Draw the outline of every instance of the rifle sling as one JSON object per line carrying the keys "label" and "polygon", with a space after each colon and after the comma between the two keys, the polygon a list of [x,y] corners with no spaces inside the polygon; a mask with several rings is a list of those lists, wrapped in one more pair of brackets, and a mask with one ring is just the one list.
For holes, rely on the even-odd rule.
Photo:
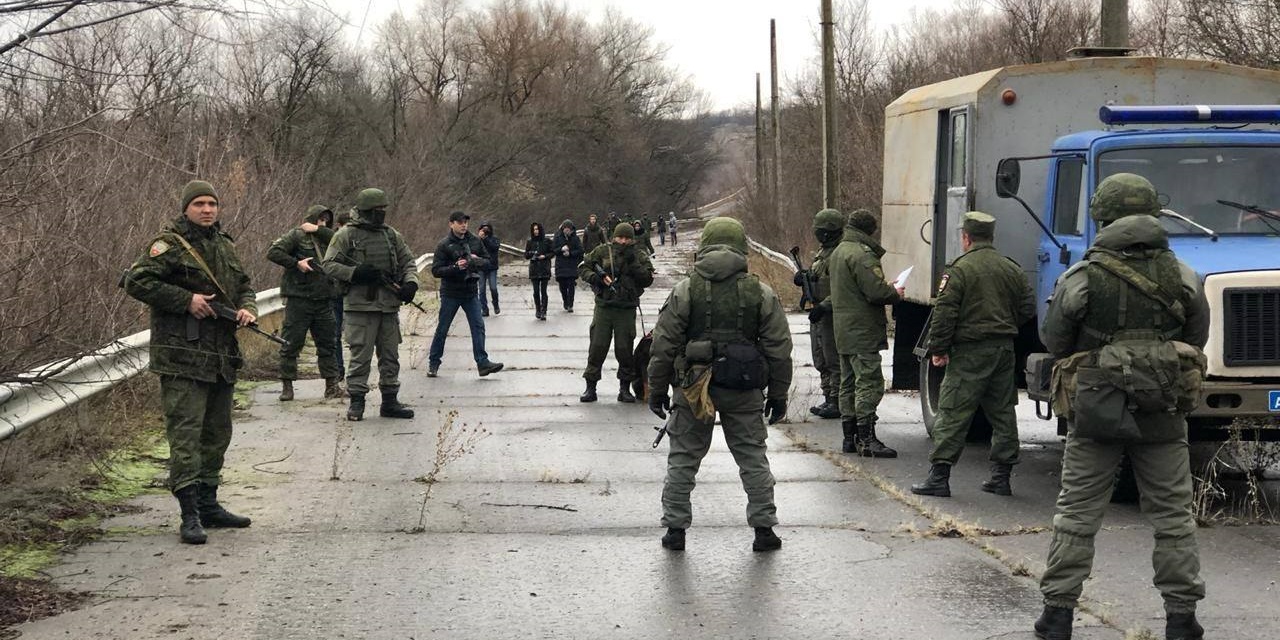
{"label": "rifle sling", "polygon": [[1100,252],[1092,256],[1090,261],[1134,287],[1144,295],[1160,303],[1168,309],[1180,323],[1185,319],[1185,312],[1181,303],[1171,297],[1154,281],[1113,256]]}
{"label": "rifle sling", "polygon": [[224,297],[228,304],[237,305],[239,304],[227,294],[227,290],[222,286],[200,254],[194,248],[180,233],[171,233],[193,258],[204,273],[213,283],[218,290]]}

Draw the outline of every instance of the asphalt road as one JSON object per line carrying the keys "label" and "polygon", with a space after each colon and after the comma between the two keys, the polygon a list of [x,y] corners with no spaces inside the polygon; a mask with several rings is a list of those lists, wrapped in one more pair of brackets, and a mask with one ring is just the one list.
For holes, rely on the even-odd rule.
{"label": "asphalt road", "polygon": [[[915,500],[905,488],[926,473],[928,446],[914,395],[890,393],[881,408],[881,437],[901,452],[900,459],[869,461],[838,454],[839,421],[814,419],[806,410],[819,395],[808,349],[807,320],[793,314],[797,370],[789,423],[771,428],[769,440],[784,548],[773,554],[752,554],[737,471],[719,435],[701,471],[686,552],[670,553],[658,545],[665,447],[650,449],[657,420],[642,406],[616,403],[612,364],[606,366],[598,404],[579,404],[591,304],[590,292],[580,291],[576,314],[562,312],[553,286],[548,322],[536,322],[522,266],[504,267],[503,314],[487,318],[488,352],[507,369],[484,379],[477,376],[463,319],[454,321],[440,378],[427,379],[425,357],[434,320],[406,310],[406,324],[418,331],[402,345],[402,399],[418,409],[415,420],[378,419],[374,396],[367,421],[343,422],[344,403],[321,400],[322,380],[301,382],[294,403],[277,403],[278,384],[258,387],[251,408],[239,414],[222,496],[226,505],[255,519],[249,530],[212,530],[207,546],[178,545],[176,503],[166,495],[138,499],[146,511],[107,523],[118,532],[78,551],[53,570],[60,585],[97,594],[88,607],[16,628],[24,638],[254,638],[785,638],[938,639],[1028,638],[1041,605],[1036,583],[1047,546],[1061,445],[1052,428],[1022,405],[1023,462],[1014,473],[1014,497],[1000,498],[977,490],[987,468],[982,446],[971,446],[952,477],[954,498]],[[1213,638],[1275,638],[1279,626],[1280,529],[1265,526],[1204,528],[1199,535],[1209,596],[1200,610]],[[1134,507],[1115,506],[1098,541],[1099,556],[1075,637],[1081,640],[1124,638],[1126,630],[1163,627],[1159,596],[1150,584],[1150,530]],[[659,279],[643,300],[650,327],[675,277],[689,265],[690,231],[679,248],[658,247]]]}

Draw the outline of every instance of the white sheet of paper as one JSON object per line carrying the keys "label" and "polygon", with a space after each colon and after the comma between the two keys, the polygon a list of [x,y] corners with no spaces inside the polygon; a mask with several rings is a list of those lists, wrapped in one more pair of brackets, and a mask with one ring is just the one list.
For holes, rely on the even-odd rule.
{"label": "white sheet of paper", "polygon": [[904,287],[907,279],[913,271],[914,266],[912,265],[903,270],[897,277],[893,283],[893,287]]}

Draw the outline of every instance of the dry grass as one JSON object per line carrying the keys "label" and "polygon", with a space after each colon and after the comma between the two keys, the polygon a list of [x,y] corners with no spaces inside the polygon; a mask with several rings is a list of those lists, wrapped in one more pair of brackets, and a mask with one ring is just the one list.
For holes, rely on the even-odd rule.
{"label": "dry grass", "polygon": [[748,254],[748,268],[749,272],[757,275],[762,281],[770,286],[778,296],[785,309],[794,309],[798,308],[801,290],[792,283],[794,271],[781,266],[753,251]]}
{"label": "dry grass", "polygon": [[416,526],[405,531],[409,533],[424,533],[427,508],[434,485],[439,482],[447,466],[453,462],[474,451],[479,442],[489,436],[490,432],[481,425],[471,426],[457,421],[459,414],[455,409],[443,414],[437,434],[435,448],[430,470],[414,480],[426,485],[422,499],[418,521]]}

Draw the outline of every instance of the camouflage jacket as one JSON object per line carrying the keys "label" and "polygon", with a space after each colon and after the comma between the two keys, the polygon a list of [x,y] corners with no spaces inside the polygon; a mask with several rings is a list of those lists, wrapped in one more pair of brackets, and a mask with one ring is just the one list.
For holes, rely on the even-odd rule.
{"label": "camouflage jacket", "polygon": [[896,291],[885,279],[880,260],[885,251],[877,242],[862,232],[847,225],[842,242],[834,249],[830,259],[831,289],[830,298],[837,349],[842,355],[872,353],[887,347],[887,319],[885,306],[898,302],[900,298]]}
{"label": "camouflage jacket", "polygon": [[1032,318],[1035,312],[1035,296],[1024,273],[1014,261],[998,253],[990,242],[974,243],[968,251],[951,262],[941,279],[929,329],[928,353],[933,354],[947,354],[953,345],[999,338],[1012,339],[1017,336],[1021,326]]}
{"label": "camouflage jacket", "polygon": [[[645,289],[653,283],[653,266],[647,254],[635,244],[625,245],[610,242],[596,248],[586,255],[578,268],[579,278],[590,284],[595,292],[596,305],[608,307],[631,308],[639,307],[639,300]],[[615,280],[613,287],[605,287],[601,279],[594,270],[597,264]]]}

